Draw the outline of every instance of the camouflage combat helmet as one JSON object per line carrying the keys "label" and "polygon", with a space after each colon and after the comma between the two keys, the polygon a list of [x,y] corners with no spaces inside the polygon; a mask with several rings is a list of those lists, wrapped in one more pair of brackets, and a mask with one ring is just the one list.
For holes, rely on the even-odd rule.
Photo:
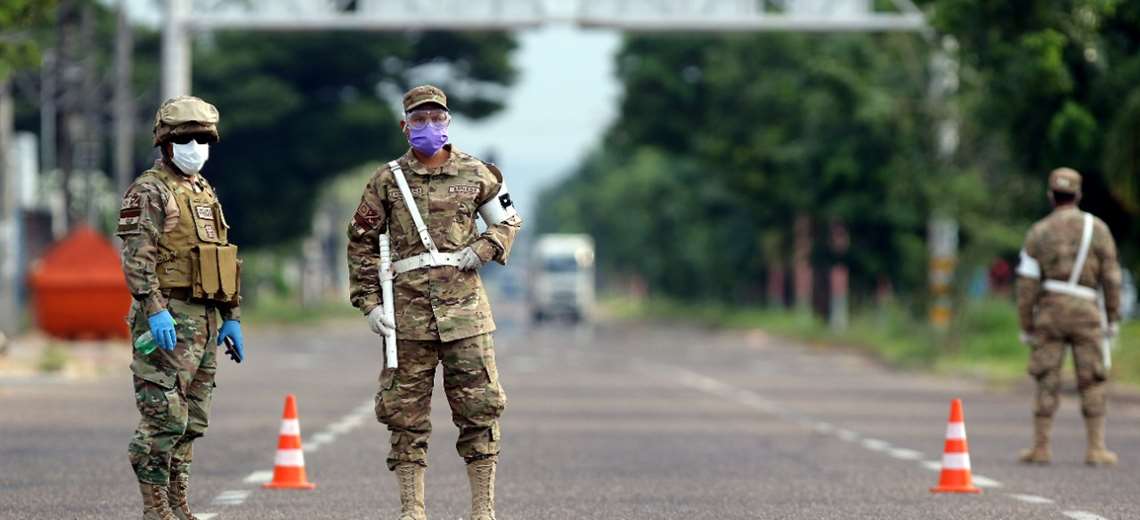
{"label": "camouflage combat helmet", "polygon": [[197,97],[191,96],[178,96],[167,100],[163,102],[156,113],[154,125],[154,146],[159,145],[181,135],[199,135],[204,134],[211,137],[210,142],[217,142],[220,138],[216,127],[219,120],[219,113],[215,106]]}

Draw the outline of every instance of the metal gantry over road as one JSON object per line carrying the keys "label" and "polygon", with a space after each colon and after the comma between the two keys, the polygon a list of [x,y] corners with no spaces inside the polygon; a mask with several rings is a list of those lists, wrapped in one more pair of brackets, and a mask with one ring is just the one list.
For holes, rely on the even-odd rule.
{"label": "metal gantry over road", "polygon": [[555,23],[630,31],[744,32],[767,31],[824,32],[919,31],[926,30],[925,17],[910,0],[893,0],[893,10],[877,10],[874,0],[251,0],[239,3],[218,0],[166,0],[163,36],[163,93],[166,98],[190,92],[190,38],[194,33],[218,30],[317,31],[336,30],[383,31],[441,30],[492,31],[527,29]]}

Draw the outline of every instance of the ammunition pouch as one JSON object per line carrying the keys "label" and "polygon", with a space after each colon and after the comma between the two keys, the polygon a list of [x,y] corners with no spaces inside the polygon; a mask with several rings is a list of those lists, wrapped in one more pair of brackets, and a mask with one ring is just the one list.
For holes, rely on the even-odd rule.
{"label": "ammunition pouch", "polygon": [[240,289],[240,278],[241,262],[237,255],[239,249],[234,245],[199,244],[192,252],[192,265],[193,271],[192,298],[221,303],[237,303],[237,299]]}

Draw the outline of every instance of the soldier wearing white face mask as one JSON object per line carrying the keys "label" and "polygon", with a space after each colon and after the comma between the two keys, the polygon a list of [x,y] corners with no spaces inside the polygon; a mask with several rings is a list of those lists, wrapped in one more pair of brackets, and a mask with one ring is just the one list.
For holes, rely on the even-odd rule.
{"label": "soldier wearing white face mask", "polygon": [[161,158],[132,184],[123,198],[116,235],[122,239],[122,263],[128,286],[135,300],[128,318],[135,340],[149,333],[156,348],[136,348],[132,365],[134,391],[141,419],[129,447],[129,459],[141,487],[144,520],[194,520],[187,503],[193,442],[206,433],[217,365],[216,346],[228,341],[227,354],[239,363],[244,356],[239,307],[239,261],[236,246],[227,241],[229,227],[214,190],[201,174],[209,155],[209,146],[219,140],[217,108],[196,97],[183,96],[166,100],[159,109],[154,122],[155,145],[161,149]]}

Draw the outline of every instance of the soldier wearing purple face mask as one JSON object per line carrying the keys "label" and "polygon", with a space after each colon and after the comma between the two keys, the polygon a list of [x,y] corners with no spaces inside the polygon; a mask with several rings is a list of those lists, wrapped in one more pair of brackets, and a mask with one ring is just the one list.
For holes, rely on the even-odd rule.
{"label": "soldier wearing purple face mask", "polygon": [[[492,260],[505,264],[522,223],[498,168],[463,152],[448,142],[450,115],[445,94],[434,86],[419,86],[404,95],[405,119],[400,123],[411,147],[403,156],[379,169],[367,186],[349,227],[348,255],[351,302],[367,316],[372,331],[387,337],[394,329],[397,342],[396,367],[386,362],[381,374],[375,409],[377,419],[391,431],[391,447],[386,464],[397,475],[402,510],[399,520],[426,520],[424,485],[430,424],[431,394],[437,365],[443,365],[444,386],[459,434],[457,450],[465,460],[472,493],[471,520],[494,520],[494,481],[500,441],[499,418],[507,402],[496,368],[492,335],[496,325],[477,269]],[[395,277],[393,285],[394,322],[384,314],[379,266],[381,234],[388,234]],[[475,219],[480,216],[488,227],[479,234]]]}

